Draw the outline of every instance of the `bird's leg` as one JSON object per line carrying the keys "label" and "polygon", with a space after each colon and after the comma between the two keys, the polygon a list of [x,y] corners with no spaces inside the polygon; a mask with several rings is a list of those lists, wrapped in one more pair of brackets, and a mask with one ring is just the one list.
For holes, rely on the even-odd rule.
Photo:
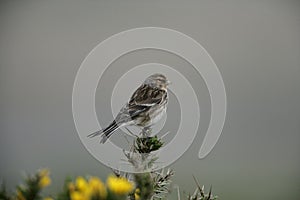
{"label": "bird's leg", "polygon": [[152,132],[152,128],[150,127],[144,127],[142,131],[142,137],[146,138],[150,136]]}

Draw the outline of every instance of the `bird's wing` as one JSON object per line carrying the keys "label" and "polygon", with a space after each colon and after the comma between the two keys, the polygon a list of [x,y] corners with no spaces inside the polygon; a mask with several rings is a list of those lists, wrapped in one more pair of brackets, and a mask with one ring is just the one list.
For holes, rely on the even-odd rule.
{"label": "bird's wing", "polygon": [[133,93],[129,102],[129,106],[136,106],[134,105],[143,106],[153,106],[160,103],[164,98],[167,93],[165,90],[162,90],[157,88],[151,87],[147,85],[143,84]]}
{"label": "bird's wing", "polygon": [[117,123],[121,124],[123,123],[127,123],[141,114],[149,110],[153,106],[161,104],[167,97],[167,92],[164,90],[159,90],[161,89],[151,87],[147,85],[143,84],[134,92],[129,101],[120,111],[116,118]]}
{"label": "bird's wing", "polygon": [[153,106],[158,105],[162,102],[165,97],[166,99],[167,91],[156,88],[151,87],[147,85],[143,84],[134,92],[127,106],[128,106],[128,111],[131,117],[134,117],[138,115],[143,112],[147,111],[149,109]]}

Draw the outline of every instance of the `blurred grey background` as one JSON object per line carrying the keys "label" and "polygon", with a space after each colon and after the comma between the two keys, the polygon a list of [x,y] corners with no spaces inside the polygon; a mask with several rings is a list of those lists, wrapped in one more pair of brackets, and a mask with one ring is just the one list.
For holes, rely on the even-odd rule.
{"label": "blurred grey background", "polygon": [[79,66],[88,53],[100,42],[112,35],[131,28],[150,26],[164,27],[174,29],[189,35],[203,45],[212,57],[221,71],[227,91],[228,105],[227,117],[222,135],[213,151],[203,160],[198,160],[197,155],[210,116],[209,99],[204,82],[200,78],[195,76],[189,65],[175,56],[157,51],[146,51],[136,52],[119,59],[112,66],[103,80],[107,85],[99,84],[97,112],[107,113],[102,120],[106,123],[111,120],[111,110],[101,110],[107,103],[101,96],[109,95],[112,87],[109,82],[118,80],[110,76],[119,71],[122,66],[133,66],[147,62],[158,62],[179,67],[182,73],[188,77],[196,88],[201,105],[202,129],[190,149],[171,167],[177,172],[173,180],[186,193],[193,192],[195,185],[191,175],[196,176],[201,184],[212,185],[215,193],[222,199],[297,199],[300,195],[300,90],[300,1],[295,0],[277,1],[270,0],[182,1],[169,0],[161,1],[154,0],[150,1],[96,1],[63,0],[45,1],[32,0],[18,1],[2,1],[0,6],[0,179],[5,181],[10,190],[19,183],[23,172],[32,172],[41,167],[50,167],[54,184],[47,190],[54,192],[60,188],[66,175],[76,176],[86,174],[97,175],[104,179],[111,171],[93,158],[82,145],[76,132],[72,116],[72,87]]}

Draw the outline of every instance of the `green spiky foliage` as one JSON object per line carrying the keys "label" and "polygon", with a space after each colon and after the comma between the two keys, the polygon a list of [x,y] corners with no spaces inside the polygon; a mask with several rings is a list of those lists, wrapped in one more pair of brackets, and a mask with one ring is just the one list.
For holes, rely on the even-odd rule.
{"label": "green spiky foliage", "polygon": [[[121,200],[127,199],[134,200],[166,200],[171,190],[171,180],[174,175],[174,171],[169,169],[167,170],[155,170],[155,163],[158,158],[156,154],[156,151],[163,147],[163,141],[156,136],[150,137],[151,130],[141,132],[142,137],[137,137],[130,148],[130,151],[124,152],[129,162],[137,172],[142,172],[133,174],[122,172],[118,172],[114,171],[116,177],[123,177],[132,185],[130,191],[124,194],[112,193],[106,184],[103,186],[105,191],[107,191],[107,196],[103,197],[99,195],[81,196],[77,195],[88,194],[92,186],[83,186],[76,182],[78,185],[74,186],[74,181],[70,178],[66,178],[65,183],[61,191],[53,198],[43,198],[41,192],[43,188],[50,184],[49,171],[44,169],[34,175],[28,176],[25,179],[24,184],[17,186],[15,193],[9,194],[2,183],[0,190],[0,200],[77,200],[81,199],[86,200],[102,200],[107,199],[116,200],[120,199]],[[188,200],[216,200],[217,196],[212,195],[212,186],[207,194],[204,192],[204,185],[202,188],[195,177],[194,178],[197,188],[193,195],[189,195],[185,198]],[[180,196],[179,187],[178,188],[178,200],[180,200]],[[83,194],[80,188],[86,187]],[[75,195],[77,191],[81,191],[80,194]],[[117,185],[117,189],[121,187],[121,185]],[[69,187],[72,185],[73,183],[73,187]]]}
{"label": "green spiky foliage", "polygon": [[70,198],[70,194],[69,185],[71,182],[72,181],[71,177],[67,177],[64,182],[63,189],[57,194],[57,198],[55,199],[60,200],[71,200]]}
{"label": "green spiky foliage", "polygon": [[163,169],[159,172],[153,172],[154,192],[153,199],[161,199],[166,198],[166,197],[171,191],[170,192],[171,179],[173,176],[175,171],[168,169],[166,173]]}
{"label": "green spiky foliage", "polygon": [[[39,200],[41,199],[40,192],[41,188],[38,186],[38,182],[36,178],[32,177],[26,180],[26,186],[18,186],[17,189],[25,199]],[[18,197],[18,194],[17,195]]]}
{"label": "green spiky foliage", "polygon": [[16,198],[19,200],[24,200],[22,199],[29,200],[41,200],[42,198],[42,196],[40,194],[44,186],[41,185],[41,183],[42,177],[40,173],[37,173],[33,175],[27,175],[27,177],[25,179],[25,183],[26,184],[17,186]]}
{"label": "green spiky foliage", "polygon": [[163,142],[156,136],[153,137],[139,138],[136,139],[135,146],[136,151],[140,153],[150,153],[159,149],[163,146]]}
{"label": "green spiky foliage", "polygon": [[134,178],[136,185],[136,187],[139,189],[139,193],[140,199],[144,199],[146,200],[151,199],[152,196],[154,191],[154,184],[153,180],[151,176],[151,173],[143,173],[139,174],[135,174],[134,177]]}
{"label": "green spiky foliage", "polygon": [[11,198],[7,191],[6,190],[5,185],[2,183],[0,186],[0,199],[3,200],[11,200]]}
{"label": "green spiky foliage", "polygon": [[188,200],[215,200],[219,197],[215,196],[213,196],[212,193],[212,187],[211,185],[210,189],[208,193],[205,193],[204,188],[204,186],[200,187],[200,185],[197,179],[193,176],[195,182],[197,186],[197,188],[193,195],[189,195],[188,198]]}

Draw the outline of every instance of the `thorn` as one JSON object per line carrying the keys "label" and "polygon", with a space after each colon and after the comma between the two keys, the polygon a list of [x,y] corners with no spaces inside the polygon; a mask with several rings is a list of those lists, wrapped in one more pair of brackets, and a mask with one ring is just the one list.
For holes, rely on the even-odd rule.
{"label": "thorn", "polygon": [[202,197],[204,197],[204,195],[203,188],[201,188],[199,183],[195,176],[193,175],[194,180],[197,186]]}
{"label": "thorn", "polygon": [[175,185],[175,187],[177,190],[177,199],[180,200],[181,200],[180,195],[180,190],[178,185]]}
{"label": "thorn", "polygon": [[197,195],[198,189],[199,188],[196,188],[192,196],[195,197]]}
{"label": "thorn", "polygon": [[212,186],[211,184],[208,196],[208,200],[210,200],[212,192]]}

